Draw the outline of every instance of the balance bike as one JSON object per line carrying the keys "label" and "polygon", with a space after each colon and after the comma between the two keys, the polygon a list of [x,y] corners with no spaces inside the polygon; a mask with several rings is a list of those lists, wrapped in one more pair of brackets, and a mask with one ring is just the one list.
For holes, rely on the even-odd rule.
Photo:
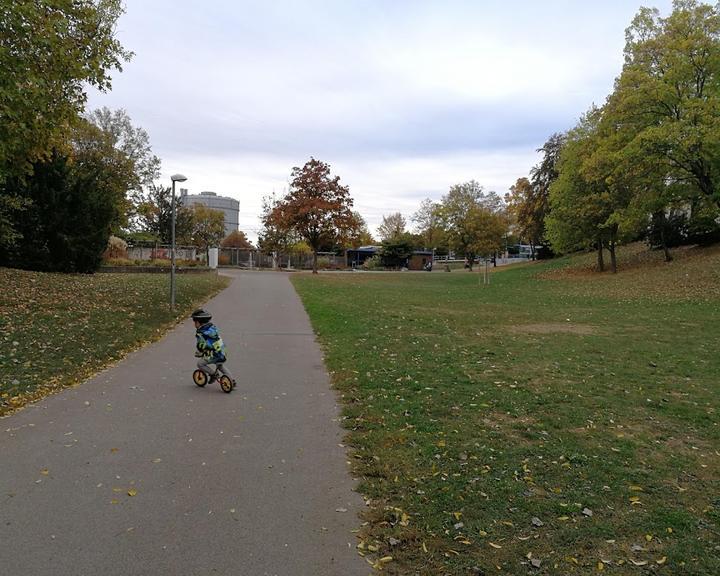
{"label": "balance bike", "polygon": [[234,387],[232,380],[227,376],[223,374],[219,376],[215,375],[209,378],[205,372],[197,368],[193,373],[193,382],[199,387],[204,387],[209,382],[218,381],[223,392],[230,393]]}

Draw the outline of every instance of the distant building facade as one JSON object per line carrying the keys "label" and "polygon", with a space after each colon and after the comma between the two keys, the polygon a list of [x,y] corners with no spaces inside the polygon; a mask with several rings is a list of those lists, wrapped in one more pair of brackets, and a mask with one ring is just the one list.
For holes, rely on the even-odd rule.
{"label": "distant building facade", "polygon": [[225,236],[239,229],[239,201],[229,197],[219,196],[214,192],[206,191],[196,194],[188,194],[186,189],[181,189],[181,192],[179,201],[186,206],[193,206],[197,204],[201,204],[211,209],[224,212]]}

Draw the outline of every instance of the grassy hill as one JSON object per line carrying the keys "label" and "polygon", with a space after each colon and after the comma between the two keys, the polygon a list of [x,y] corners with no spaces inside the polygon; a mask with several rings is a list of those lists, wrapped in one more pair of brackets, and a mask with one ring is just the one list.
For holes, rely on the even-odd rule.
{"label": "grassy hill", "polygon": [[185,316],[195,303],[204,300],[227,285],[228,279],[215,274],[177,275],[177,305],[175,315],[169,311],[169,278],[162,274],[99,274],[91,275],[42,273],[0,268],[0,416],[61,388],[79,383],[106,366],[146,343],[160,337],[177,319]]}
{"label": "grassy hill", "polygon": [[355,474],[361,478],[360,489],[369,500],[358,551],[389,574],[635,574],[648,570],[675,575],[720,574],[720,431],[718,413],[720,393],[720,247],[677,250],[671,263],[637,245],[620,249],[618,274],[592,272],[593,254],[495,271],[490,286],[483,286],[477,273],[332,274],[292,278],[326,350],[326,360],[341,396]]}

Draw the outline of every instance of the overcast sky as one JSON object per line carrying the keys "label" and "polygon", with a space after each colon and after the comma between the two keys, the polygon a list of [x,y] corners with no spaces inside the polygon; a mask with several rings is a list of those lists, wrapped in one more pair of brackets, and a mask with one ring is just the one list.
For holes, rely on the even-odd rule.
{"label": "overcast sky", "polygon": [[540,159],[535,151],[554,132],[568,130],[592,103],[603,103],[621,69],[624,32],[641,5],[655,6],[667,16],[672,0],[544,0],[435,0],[286,0],[126,0],[126,13],[118,23],[117,37],[136,55],[114,78],[111,93],[90,93],[89,108],[125,108],[134,123],[149,132],[154,152],[161,158],[164,182],[174,173],[185,173],[190,194],[208,190],[240,200],[240,229],[256,239],[263,195],[284,193],[293,166],[301,166],[312,156],[328,163],[349,189],[372,233],[385,215],[400,211],[408,221],[426,196],[438,201],[452,185],[473,179],[502,195]]}

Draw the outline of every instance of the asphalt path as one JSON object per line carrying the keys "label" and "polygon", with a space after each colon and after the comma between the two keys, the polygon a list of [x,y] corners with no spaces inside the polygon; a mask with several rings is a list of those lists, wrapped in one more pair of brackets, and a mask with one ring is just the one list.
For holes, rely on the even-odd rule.
{"label": "asphalt path", "polygon": [[236,272],[232,285],[204,306],[211,311],[229,350],[228,365],[239,384],[231,394],[222,393],[218,384],[197,388],[190,379],[194,364],[194,329],[190,320],[90,380],[0,420],[0,576],[143,576],[148,575],[349,576],[370,574],[370,568],[355,550],[362,498],[353,490],[336,402],[309,320],[285,273]]}

